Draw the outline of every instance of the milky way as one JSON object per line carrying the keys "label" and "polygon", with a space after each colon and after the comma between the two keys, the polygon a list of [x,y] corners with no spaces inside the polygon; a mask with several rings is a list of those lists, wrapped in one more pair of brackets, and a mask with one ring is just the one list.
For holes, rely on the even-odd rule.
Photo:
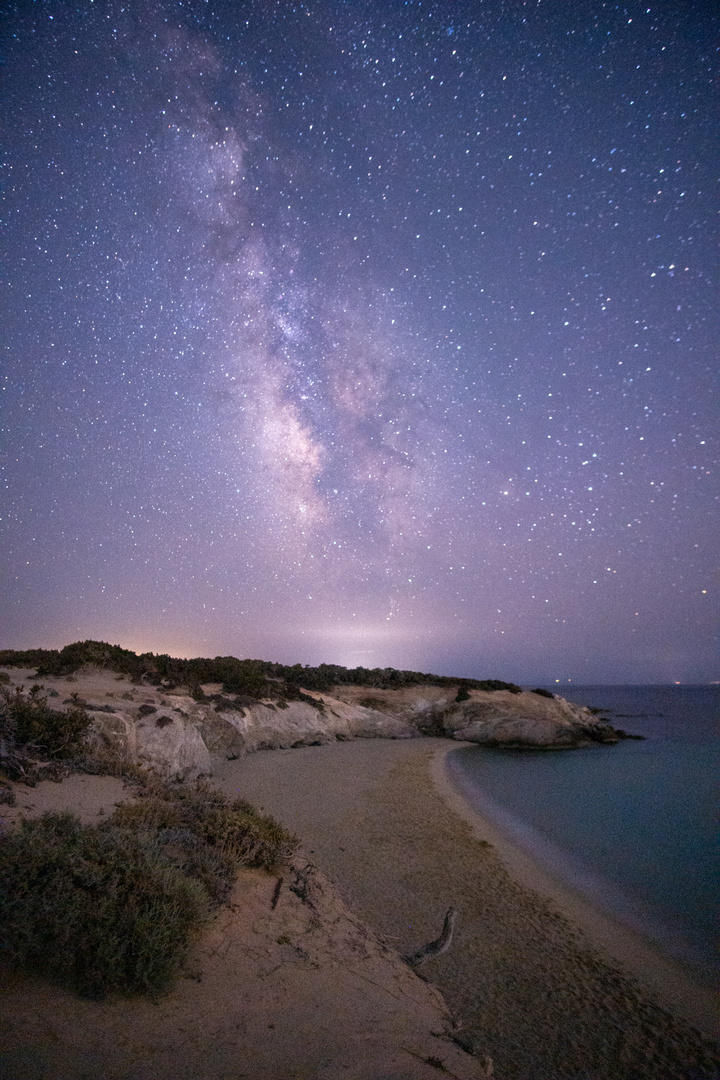
{"label": "milky way", "polygon": [[709,5],[490,0],[270,2],[21,2],[10,4],[5,26],[7,145],[5,464],[3,647],[56,647],[84,637],[175,655],[236,655],[290,662],[402,667],[523,682],[707,681],[715,678],[713,569],[716,552],[716,341],[711,224],[714,23]]}

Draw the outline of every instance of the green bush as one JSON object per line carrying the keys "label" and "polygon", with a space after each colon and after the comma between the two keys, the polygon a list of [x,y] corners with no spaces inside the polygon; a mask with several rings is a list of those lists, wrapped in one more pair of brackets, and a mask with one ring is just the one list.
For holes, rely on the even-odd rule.
{"label": "green bush", "polygon": [[269,696],[275,688],[270,686],[264,676],[252,674],[248,675],[240,674],[224,679],[222,686],[225,693],[237,694],[257,699]]}
{"label": "green bush", "polygon": [[80,750],[91,721],[86,712],[80,707],[72,707],[65,711],[54,711],[47,706],[47,700],[39,686],[33,686],[29,694],[25,695],[19,687],[14,694],[2,690],[0,698],[0,737],[15,744],[37,752],[45,756],[65,758],[73,756]]}
{"label": "green bush", "polygon": [[138,802],[117,808],[110,820],[114,823],[144,831],[170,829],[189,829],[201,842],[237,864],[271,870],[288,860],[297,846],[297,839],[287,832],[271,817],[260,813],[244,800],[232,801],[206,781],[199,781],[192,785],[171,785],[149,780]]}
{"label": "green bush", "polygon": [[23,822],[18,832],[6,834],[0,842],[0,954],[8,963],[44,974],[86,996],[101,997],[110,991],[157,994],[168,986],[184,957],[192,929],[200,924],[210,909],[208,891],[167,859],[157,838],[114,826],[86,827],[69,814],[46,814],[38,819]]}
{"label": "green bush", "polygon": [[224,854],[244,865],[271,870],[291,857],[296,842],[272,818],[261,815],[250,805],[241,801],[207,811],[198,824],[199,831],[206,842]]}
{"label": "green bush", "polygon": [[467,680],[467,685],[473,688],[488,692],[507,691],[514,694],[518,694],[522,692],[521,687],[515,684],[509,683],[499,680],[494,680]]}
{"label": "green bush", "polygon": [[0,958],[11,965],[44,974],[86,996],[100,997],[109,992],[157,994],[167,988],[185,956],[193,930],[199,927],[212,909],[228,898],[239,865],[273,868],[290,858],[297,842],[274,821],[242,801],[231,801],[204,781],[188,787],[147,779],[136,803],[121,806],[100,826],[83,826],[70,814],[45,814],[0,837]]}
{"label": "green bush", "polygon": [[182,819],[174,802],[166,800],[151,795],[145,797],[134,803],[121,805],[114,812],[112,816],[112,822],[118,826],[148,832],[156,832],[157,830],[182,826]]}

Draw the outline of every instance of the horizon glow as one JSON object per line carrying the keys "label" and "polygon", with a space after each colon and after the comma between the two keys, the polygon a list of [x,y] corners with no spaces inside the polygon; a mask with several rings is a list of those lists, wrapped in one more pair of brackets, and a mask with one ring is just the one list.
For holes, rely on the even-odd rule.
{"label": "horizon glow", "polygon": [[293,663],[400,668],[524,683],[702,683],[717,679],[717,319],[714,290],[711,78],[714,19],[703,4],[670,9],[477,2],[260,4],[109,3],[96,8],[19,1],[6,23],[7,196],[4,561],[1,647],[49,649],[87,638],[178,657],[231,655]]}

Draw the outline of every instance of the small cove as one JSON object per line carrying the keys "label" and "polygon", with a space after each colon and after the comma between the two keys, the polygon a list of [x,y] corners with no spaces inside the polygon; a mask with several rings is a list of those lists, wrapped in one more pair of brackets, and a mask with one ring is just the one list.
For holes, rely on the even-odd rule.
{"label": "small cove", "polygon": [[595,686],[562,691],[571,700],[601,709],[614,725],[645,736],[645,741],[625,741],[615,746],[595,746],[569,752],[539,753],[463,748],[450,755],[448,766],[453,782],[479,813],[487,817],[563,882],[688,966],[703,983],[712,983],[720,974],[720,966],[715,962],[713,939],[720,887],[717,865],[714,813],[714,786],[718,741],[716,723],[720,694],[717,687],[623,687]]}

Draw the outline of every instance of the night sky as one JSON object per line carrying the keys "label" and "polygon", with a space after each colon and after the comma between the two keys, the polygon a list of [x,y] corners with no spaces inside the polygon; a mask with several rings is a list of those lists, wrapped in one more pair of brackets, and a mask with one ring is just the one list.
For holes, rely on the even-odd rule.
{"label": "night sky", "polygon": [[520,682],[698,682],[716,679],[713,573],[717,550],[717,346],[712,225],[715,23],[709,2],[603,3],[598,0],[252,0],[23,1],[4,5],[6,152],[4,461],[2,647],[57,647],[85,637],[176,656],[234,655],[286,662],[398,667]]}

